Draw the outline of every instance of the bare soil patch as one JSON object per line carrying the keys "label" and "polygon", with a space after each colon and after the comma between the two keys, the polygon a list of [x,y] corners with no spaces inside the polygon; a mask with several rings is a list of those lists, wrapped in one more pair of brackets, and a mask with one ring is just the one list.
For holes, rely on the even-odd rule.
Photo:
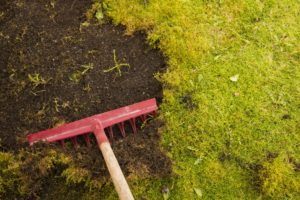
{"label": "bare soil patch", "polygon": [[[157,50],[152,49],[145,43],[145,35],[140,32],[130,36],[124,36],[124,27],[111,25],[108,21],[101,25],[91,22],[88,27],[81,25],[85,20],[85,12],[91,5],[91,1],[77,0],[62,0],[50,1],[36,0],[32,1],[22,0],[7,1],[1,0],[0,7],[0,125],[1,150],[15,152],[28,146],[25,138],[27,134],[50,128],[58,124],[65,123],[144,100],[155,97],[160,101],[162,88],[160,83],[154,78],[154,74],[163,71],[166,67],[163,55]],[[131,134],[123,139],[118,138],[111,143],[122,168],[127,176],[133,173],[141,175],[145,172],[153,176],[164,176],[170,173],[170,162],[159,148],[159,135],[157,129],[161,126],[161,122],[153,121],[136,135]],[[104,163],[96,146],[91,148],[81,147],[75,150],[71,149],[59,150],[74,156],[75,161],[79,155],[78,165],[94,170],[97,176],[103,176],[108,177]],[[121,75],[115,70],[108,72],[104,71],[114,66],[114,50],[117,62],[129,64],[130,68],[124,65],[121,69]]]}

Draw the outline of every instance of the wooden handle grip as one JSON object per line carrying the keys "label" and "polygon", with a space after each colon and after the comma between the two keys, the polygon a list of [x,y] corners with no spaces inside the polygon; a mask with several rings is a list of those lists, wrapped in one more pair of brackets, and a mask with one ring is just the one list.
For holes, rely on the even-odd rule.
{"label": "wooden handle grip", "polygon": [[110,142],[103,142],[99,144],[99,147],[102,153],[113,182],[115,189],[118,193],[119,199],[124,200],[134,200],[133,196],[128,185],[126,180],[123,174],[116,158],[109,143]]}

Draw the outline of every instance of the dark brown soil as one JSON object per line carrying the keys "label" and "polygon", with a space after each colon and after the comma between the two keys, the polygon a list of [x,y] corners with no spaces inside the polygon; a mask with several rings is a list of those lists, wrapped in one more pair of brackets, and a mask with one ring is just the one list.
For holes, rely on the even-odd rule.
{"label": "dark brown soil", "polygon": [[[54,1],[46,0],[16,0],[12,1],[0,0],[0,128],[1,148],[5,151],[17,151],[21,148],[27,147],[26,134],[50,128],[59,124],[68,122],[151,98],[156,97],[160,102],[162,89],[159,82],[154,78],[154,74],[165,69],[164,57],[156,50],[149,48],[145,41],[145,35],[139,32],[131,36],[124,36],[124,27],[111,25],[107,20],[102,24],[91,21],[89,27],[83,26],[86,11],[91,5],[91,1],[85,0],[58,0]],[[132,173],[149,174],[153,176],[164,176],[170,173],[170,162],[159,149],[159,137],[157,129],[162,123],[152,122],[136,135],[130,134],[127,138],[114,140],[111,144],[127,177]],[[83,147],[74,151],[64,150],[75,157],[78,153],[84,155],[84,161],[78,161],[78,165],[83,165],[92,170],[98,169],[95,174],[108,176],[103,160],[99,159],[99,152],[95,146],[90,149]],[[115,70],[108,72],[103,71],[114,66],[114,49],[118,63],[128,63],[130,67],[125,66],[121,68],[121,76]],[[85,72],[83,71],[87,66],[91,68]]]}

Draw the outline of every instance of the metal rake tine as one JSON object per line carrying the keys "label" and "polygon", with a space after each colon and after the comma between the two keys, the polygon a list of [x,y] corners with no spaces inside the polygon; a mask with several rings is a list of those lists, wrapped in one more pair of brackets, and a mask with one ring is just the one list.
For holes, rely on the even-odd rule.
{"label": "metal rake tine", "polygon": [[87,146],[91,146],[91,144],[90,139],[88,134],[85,134],[84,137],[85,141],[87,145]]}
{"label": "metal rake tine", "polygon": [[131,120],[129,121],[132,128],[134,134],[138,133],[137,132],[136,121],[134,120],[136,120],[134,117],[133,119],[129,119]]}
{"label": "metal rake tine", "polygon": [[141,119],[143,123],[146,121],[146,115],[144,114],[140,116]]}
{"label": "metal rake tine", "polygon": [[77,147],[78,149],[78,145],[79,146],[77,141],[77,137],[73,137],[72,139],[71,137],[72,142],[76,149]]}
{"label": "metal rake tine", "polygon": [[111,139],[114,139],[113,130],[112,126],[110,126],[109,128],[108,126],[109,135]]}
{"label": "metal rake tine", "polygon": [[124,122],[120,122],[118,125],[118,126],[123,137],[127,137],[126,136],[124,125]]}
{"label": "metal rake tine", "polygon": [[157,115],[157,111],[153,111],[152,113],[153,117],[156,117]]}
{"label": "metal rake tine", "polygon": [[65,145],[64,140],[60,140],[59,143],[61,144],[62,148],[65,148]]}

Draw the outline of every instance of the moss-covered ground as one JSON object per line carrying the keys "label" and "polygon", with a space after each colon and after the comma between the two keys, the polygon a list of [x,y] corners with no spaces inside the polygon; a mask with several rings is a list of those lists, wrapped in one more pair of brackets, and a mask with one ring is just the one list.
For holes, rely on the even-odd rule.
{"label": "moss-covered ground", "polygon": [[300,199],[300,46],[299,1],[250,1],[233,1],[151,0],[147,1],[137,0],[105,0],[104,8],[115,23],[127,25],[128,34],[138,30],[145,30],[148,34],[148,39],[151,44],[160,48],[168,58],[168,71],[158,76],[164,85],[164,101],[161,107],[161,116],[166,122],[162,135],[161,145],[168,153],[173,162],[173,170],[178,175],[167,182],[142,183],[132,187],[141,192],[150,199],[161,199],[162,195],[156,188],[158,184],[163,185],[164,198],[177,199],[195,199],[200,197],[204,199],[259,199],[263,198]]}

